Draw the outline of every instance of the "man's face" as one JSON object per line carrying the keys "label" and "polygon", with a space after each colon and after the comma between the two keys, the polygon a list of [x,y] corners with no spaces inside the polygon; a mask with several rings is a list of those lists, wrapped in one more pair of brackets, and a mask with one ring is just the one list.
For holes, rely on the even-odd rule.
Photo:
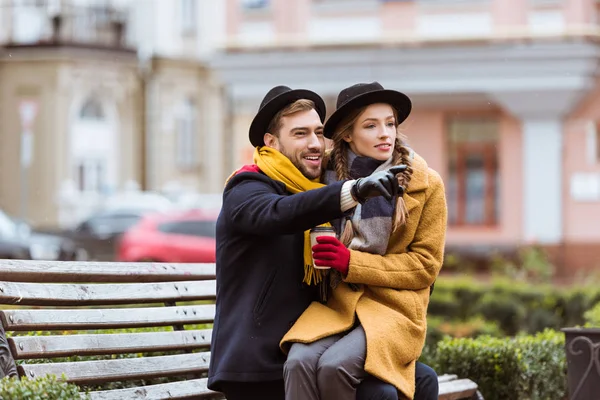
{"label": "man's face", "polygon": [[321,166],[325,149],[325,139],[323,135],[323,125],[316,110],[313,109],[305,111],[301,111],[282,118],[281,123],[281,128],[278,135],[273,135],[269,134],[265,135],[265,144],[276,149],[288,158],[293,164],[303,175],[309,179],[315,179],[319,177],[321,173]]}

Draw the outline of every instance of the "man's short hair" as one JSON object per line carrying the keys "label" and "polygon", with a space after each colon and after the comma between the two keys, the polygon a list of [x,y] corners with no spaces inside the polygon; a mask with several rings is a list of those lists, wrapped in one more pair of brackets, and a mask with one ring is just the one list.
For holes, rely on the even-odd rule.
{"label": "man's short hair", "polygon": [[315,104],[312,100],[304,99],[299,99],[283,108],[274,116],[269,125],[267,129],[267,132],[275,136],[279,136],[280,131],[282,127],[282,118],[303,111],[308,111],[316,108]]}

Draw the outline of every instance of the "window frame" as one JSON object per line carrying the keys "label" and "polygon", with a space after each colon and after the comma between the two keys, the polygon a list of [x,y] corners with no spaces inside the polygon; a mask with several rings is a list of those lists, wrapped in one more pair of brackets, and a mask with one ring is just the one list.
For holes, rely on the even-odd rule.
{"label": "window frame", "polygon": [[596,164],[600,164],[600,121],[596,121],[594,125],[595,131],[592,139],[594,143],[593,144],[595,152],[594,163]]}
{"label": "window frame", "polygon": [[191,36],[196,34],[198,27],[198,21],[197,14],[198,16],[197,0],[179,0],[179,6],[180,24],[181,34],[187,36]]}
{"label": "window frame", "polygon": [[183,103],[179,115],[176,119],[175,152],[176,150],[175,159],[178,169],[183,170],[192,170],[198,167],[200,162],[198,143],[199,139],[198,130],[198,119],[197,104],[194,98],[188,98]]}
{"label": "window frame", "polygon": [[271,0],[239,0],[239,5],[242,10],[246,12],[250,12],[257,11],[266,10],[271,8]]}
{"label": "window frame", "polygon": [[[500,180],[501,175],[499,146],[501,138],[499,130],[495,133],[495,139],[478,141],[462,140],[453,139],[453,123],[460,121],[465,124],[469,121],[493,121],[496,125],[496,129],[499,129],[499,120],[495,117],[485,115],[481,116],[451,119],[446,123],[446,138],[449,153],[455,152],[447,163],[449,179],[456,179],[455,183],[450,181],[448,186],[455,184],[455,193],[453,197],[448,198],[449,204],[449,209],[455,210],[455,216],[449,216],[448,223],[450,227],[475,227],[491,228],[499,225],[502,211],[500,195],[502,191]],[[484,204],[483,217],[480,222],[470,222],[467,218],[467,176],[468,170],[467,165],[469,154],[476,154],[483,157],[484,183]],[[452,162],[455,168],[453,177],[452,173]]]}
{"label": "window frame", "polygon": [[[461,143],[456,145],[457,155],[456,165],[457,185],[457,210],[456,221],[451,224],[455,226],[497,226],[496,206],[497,207],[496,201],[499,190],[495,183],[496,177],[499,172],[498,165],[498,153],[496,149],[496,145],[492,143]],[[485,180],[484,187],[484,212],[483,221],[479,223],[467,221],[467,162],[469,154],[474,154],[483,155]]]}

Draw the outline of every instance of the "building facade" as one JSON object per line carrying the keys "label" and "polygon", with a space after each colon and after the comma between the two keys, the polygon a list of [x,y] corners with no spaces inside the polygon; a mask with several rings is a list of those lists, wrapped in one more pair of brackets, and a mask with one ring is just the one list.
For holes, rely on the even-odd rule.
{"label": "building facade", "polygon": [[0,177],[0,207],[12,215],[24,218],[39,226],[68,226],[101,205],[103,200],[126,187],[140,187],[147,190],[187,190],[199,192],[213,192],[220,189],[225,175],[220,163],[222,148],[219,136],[223,122],[221,88],[206,67],[206,62],[223,27],[219,22],[224,13],[210,0],[155,1],[149,0],[76,1],[58,0],[35,1],[1,0],[0,15]]}
{"label": "building facade", "polygon": [[487,253],[496,249],[512,249],[524,244],[538,243],[550,250],[557,265],[576,269],[600,267],[600,151],[598,125],[600,118],[600,89],[597,66],[600,61],[598,3],[590,0],[268,0],[227,0],[227,43],[211,64],[224,86],[233,114],[229,142],[233,144],[230,167],[249,161],[252,152],[246,137],[249,123],[267,89],[280,84],[313,89],[326,98],[330,112],[334,109],[336,96],[342,88],[358,82],[380,81],[384,86],[406,92],[413,101],[413,112],[401,128],[408,136],[410,145],[440,172],[446,184],[449,210],[448,249]]}

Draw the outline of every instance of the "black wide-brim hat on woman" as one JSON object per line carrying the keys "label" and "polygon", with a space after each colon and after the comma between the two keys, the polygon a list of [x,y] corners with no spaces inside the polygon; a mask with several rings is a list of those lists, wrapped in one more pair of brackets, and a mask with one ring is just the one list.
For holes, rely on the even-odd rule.
{"label": "black wide-brim hat on woman", "polygon": [[264,145],[264,136],[274,116],[281,110],[288,105],[293,103],[298,100],[303,99],[310,100],[315,104],[315,108],[320,118],[323,123],[326,115],[326,107],[323,99],[317,94],[311,91],[303,89],[292,89],[286,86],[276,86],[267,93],[261,103],[258,111],[251,124],[249,132],[249,137],[251,144],[255,147],[259,147]]}
{"label": "black wide-brim hat on woman", "polygon": [[402,123],[410,114],[412,107],[412,103],[408,96],[400,92],[386,89],[378,82],[372,83],[358,83],[342,90],[338,95],[335,112],[329,118],[324,126],[324,137],[331,139],[340,122],[351,112],[362,107],[378,103],[387,103],[397,111],[397,124]]}

